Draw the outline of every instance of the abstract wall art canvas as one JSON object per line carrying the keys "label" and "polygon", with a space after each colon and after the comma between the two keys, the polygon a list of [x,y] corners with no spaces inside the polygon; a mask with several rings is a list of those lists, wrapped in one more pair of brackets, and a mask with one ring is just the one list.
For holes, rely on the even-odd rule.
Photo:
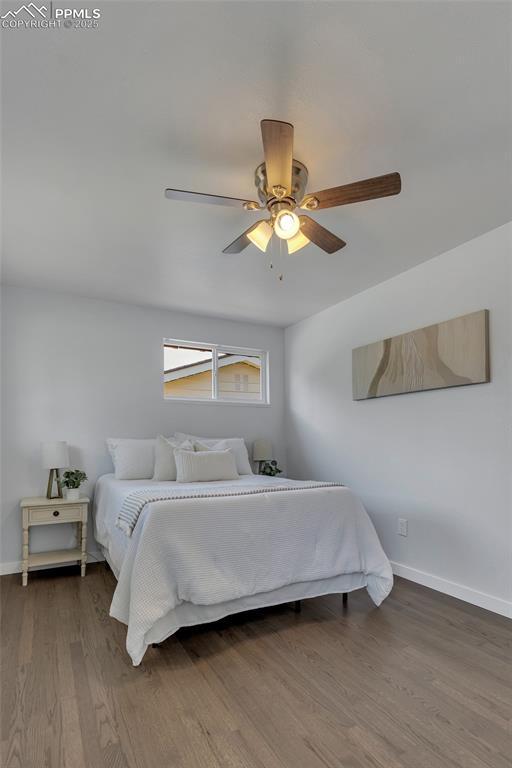
{"label": "abstract wall art canvas", "polygon": [[481,310],[466,315],[353,349],[352,354],[353,400],[360,400],[420,391],[490,382],[489,349],[489,310]]}

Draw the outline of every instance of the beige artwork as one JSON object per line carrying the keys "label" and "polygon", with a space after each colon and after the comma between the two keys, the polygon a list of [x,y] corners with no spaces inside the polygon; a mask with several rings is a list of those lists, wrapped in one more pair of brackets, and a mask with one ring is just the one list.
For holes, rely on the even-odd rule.
{"label": "beige artwork", "polygon": [[489,361],[489,310],[481,310],[466,315],[354,349],[352,353],[353,399],[359,400],[420,391],[488,382],[490,378]]}

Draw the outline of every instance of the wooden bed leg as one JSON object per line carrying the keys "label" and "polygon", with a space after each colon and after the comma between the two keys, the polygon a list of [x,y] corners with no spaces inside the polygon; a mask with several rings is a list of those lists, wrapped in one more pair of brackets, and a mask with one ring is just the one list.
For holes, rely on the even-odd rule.
{"label": "wooden bed leg", "polygon": [[348,593],[344,592],[346,593],[342,593],[342,602],[343,606],[347,606],[348,602]]}
{"label": "wooden bed leg", "polygon": [[300,613],[301,611],[301,602],[300,600],[296,600],[294,603],[294,612],[296,613]]}

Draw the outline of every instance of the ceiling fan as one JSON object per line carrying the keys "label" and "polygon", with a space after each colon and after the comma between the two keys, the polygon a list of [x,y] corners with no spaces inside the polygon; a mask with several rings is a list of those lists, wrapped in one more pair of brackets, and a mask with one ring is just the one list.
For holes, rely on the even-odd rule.
{"label": "ceiling fan", "polygon": [[314,211],[398,194],[401,190],[401,175],[396,172],[312,193],[306,194],[308,171],[305,165],[293,158],[293,125],[281,121],[266,119],[261,121],[261,128],[265,161],[255,169],[255,182],[260,202],[249,200],[167,188],[164,195],[169,199],[237,207],[250,211],[268,210],[270,218],[257,221],[224,249],[223,253],[239,253],[252,242],[264,253],[273,234],[286,241],[289,254],[293,253],[312,242],[328,253],[335,253],[347,244],[309,216],[295,214],[297,207],[306,211]]}

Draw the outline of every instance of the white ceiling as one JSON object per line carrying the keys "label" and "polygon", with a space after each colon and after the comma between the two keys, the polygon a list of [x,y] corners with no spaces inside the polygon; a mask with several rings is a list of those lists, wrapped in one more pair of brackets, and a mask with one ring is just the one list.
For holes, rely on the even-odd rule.
{"label": "white ceiling", "polygon": [[[4,207],[3,281],[220,316],[288,325],[512,219],[512,133],[511,24],[512,4],[487,2],[187,2],[99,3],[103,15],[98,30],[27,30],[3,32],[3,161]],[[221,250],[259,216],[234,209],[167,201],[163,192],[167,186],[224,195],[254,198],[253,171],[262,158],[259,122],[263,117],[285,120],[295,124],[295,157],[309,166],[311,191],[397,170],[403,175],[402,195],[315,213],[315,217],[349,244],[331,257],[312,245],[284,260],[285,281],[279,284],[260,251],[251,245],[239,255],[222,255]]]}

